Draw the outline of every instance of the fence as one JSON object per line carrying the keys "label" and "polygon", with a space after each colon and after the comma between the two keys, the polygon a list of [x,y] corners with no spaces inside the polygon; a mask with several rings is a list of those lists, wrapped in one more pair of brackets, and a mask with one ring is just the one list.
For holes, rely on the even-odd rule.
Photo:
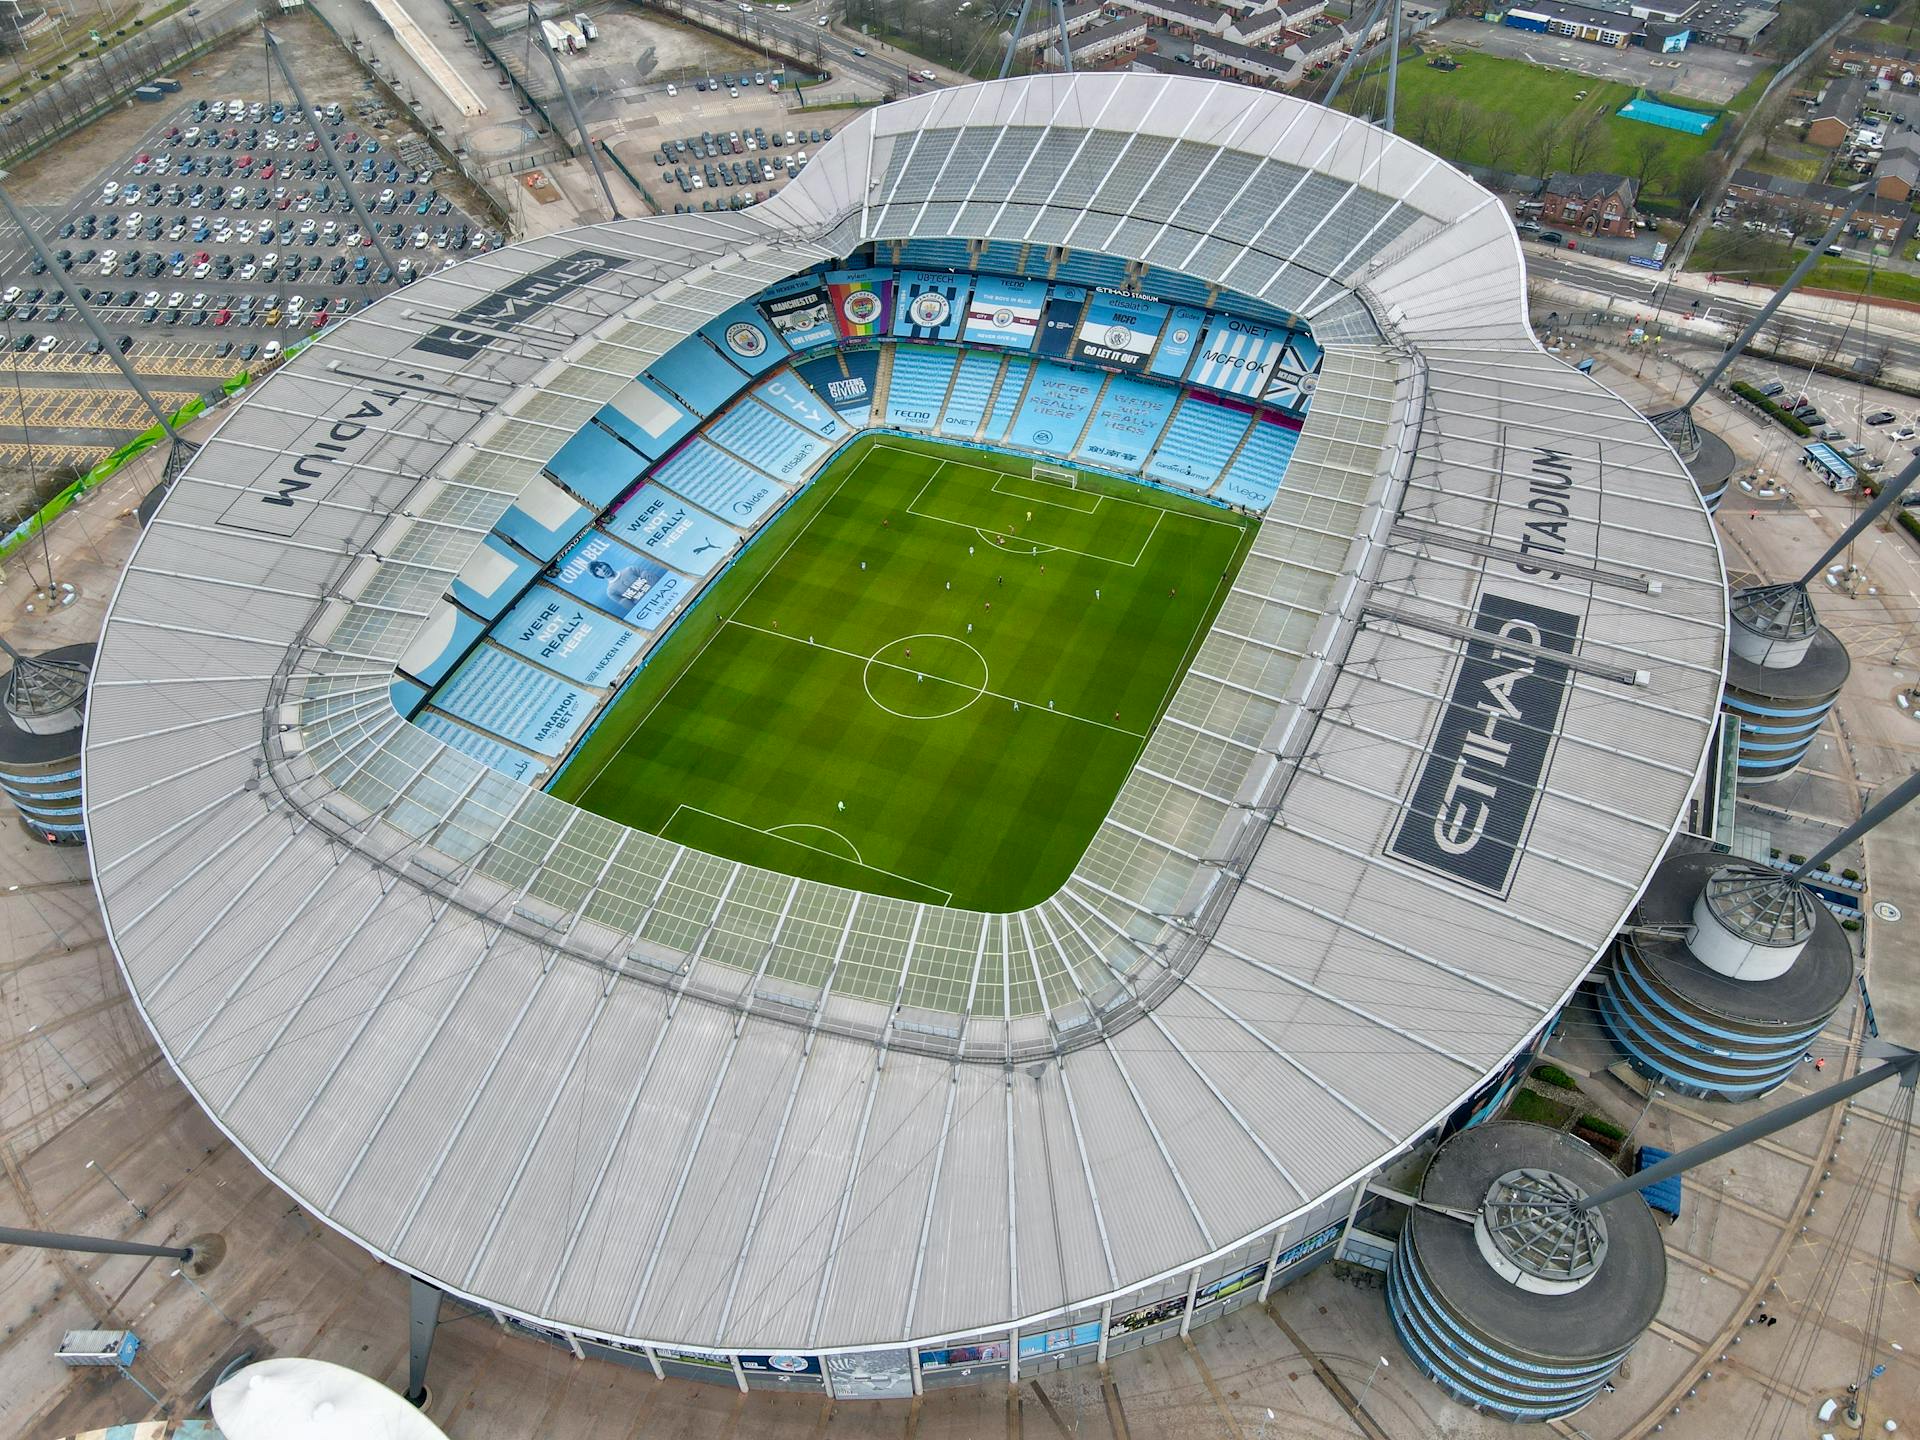
{"label": "fence", "polygon": [[[0,538],[0,563],[30,541],[87,492],[107,482],[130,462],[162,442],[166,433],[157,422],[109,454],[84,475],[61,490]],[[245,389],[256,377],[244,369],[222,382],[220,400],[210,400],[205,396],[195,396],[172,413],[168,420],[176,429],[202,416],[208,409]],[[292,358],[318,337],[309,335],[287,347],[281,363]]]}
{"label": "fence", "polygon": [[0,164],[13,166],[128,100],[135,88],[201,55],[229,37],[252,27],[257,19],[250,11],[225,11],[226,24],[216,30],[203,30],[197,19],[182,13],[159,21],[88,61],[0,117]]}

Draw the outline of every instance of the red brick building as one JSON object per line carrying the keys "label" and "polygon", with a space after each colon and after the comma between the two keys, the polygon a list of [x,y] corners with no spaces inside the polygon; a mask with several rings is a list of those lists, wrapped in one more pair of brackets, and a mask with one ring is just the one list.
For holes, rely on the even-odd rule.
{"label": "red brick building", "polygon": [[1636,232],[1636,212],[1637,182],[1629,177],[1608,173],[1571,174],[1558,171],[1550,177],[1539,197],[1542,203],[1541,223],[1585,234],[1631,238]]}

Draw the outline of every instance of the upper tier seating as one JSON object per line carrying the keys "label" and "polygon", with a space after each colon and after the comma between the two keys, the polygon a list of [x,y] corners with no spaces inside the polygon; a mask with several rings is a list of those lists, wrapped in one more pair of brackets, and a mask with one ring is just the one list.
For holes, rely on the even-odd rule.
{"label": "upper tier seating", "polygon": [[886,402],[886,423],[903,428],[931,431],[935,426],[956,368],[959,353],[950,349],[902,345],[893,346],[893,361]]}
{"label": "upper tier seating", "polygon": [[940,434],[969,440],[978,429],[984,416],[1001,363],[1001,358],[997,353],[970,351],[963,356],[938,428]]}
{"label": "upper tier seating", "polygon": [[1201,492],[1209,490],[1219,481],[1228,462],[1244,436],[1251,419],[1250,415],[1188,395],[1175,413],[1144,473],[1150,478]]}

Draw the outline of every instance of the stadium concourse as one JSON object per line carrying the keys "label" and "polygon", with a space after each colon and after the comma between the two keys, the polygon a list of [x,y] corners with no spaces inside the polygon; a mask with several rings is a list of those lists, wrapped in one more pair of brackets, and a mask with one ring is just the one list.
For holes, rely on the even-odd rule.
{"label": "stadium concourse", "polygon": [[[1726,626],[1724,575],[1707,514],[1674,452],[1621,399],[1539,350],[1527,329],[1520,247],[1497,201],[1415,145],[1293,98],[1188,77],[1082,74],[969,86],[869,110],[768,206],[588,227],[463,261],[337,325],[240,405],[176,483],[123,575],[95,668],[83,777],[98,892],[127,983],[175,1070],[234,1143],[310,1212],[416,1278],[531,1332],[668,1373],[873,1398],[1101,1358],[1220,1316],[1337,1252],[1378,1168],[1490,1099],[1590,969],[1668,846],[1715,728]],[[989,914],[854,890],[690,849],[575,808],[542,790],[621,683],[848,442],[875,429],[995,450],[1061,468],[1258,514],[1250,551],[1068,880],[1027,909]],[[539,610],[595,638],[547,648]]]}

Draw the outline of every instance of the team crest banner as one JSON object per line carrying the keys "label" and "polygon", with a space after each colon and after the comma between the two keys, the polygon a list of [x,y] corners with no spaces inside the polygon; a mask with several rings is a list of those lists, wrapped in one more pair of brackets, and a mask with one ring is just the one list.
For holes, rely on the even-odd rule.
{"label": "team crest banner", "polygon": [[888,316],[891,310],[892,280],[890,272],[878,270],[831,272],[828,277],[834,321],[843,337],[848,340],[877,337],[886,333]]}
{"label": "team crest banner", "polygon": [[903,271],[900,276],[893,323],[893,335],[903,338],[925,341],[951,341],[957,337],[965,319],[970,277],[940,272]]}
{"label": "team crest banner", "polygon": [[964,335],[966,343],[1031,351],[1038,334],[1041,314],[1047,294],[1047,283],[1041,280],[982,275],[976,282],[972,299],[968,307]]}

